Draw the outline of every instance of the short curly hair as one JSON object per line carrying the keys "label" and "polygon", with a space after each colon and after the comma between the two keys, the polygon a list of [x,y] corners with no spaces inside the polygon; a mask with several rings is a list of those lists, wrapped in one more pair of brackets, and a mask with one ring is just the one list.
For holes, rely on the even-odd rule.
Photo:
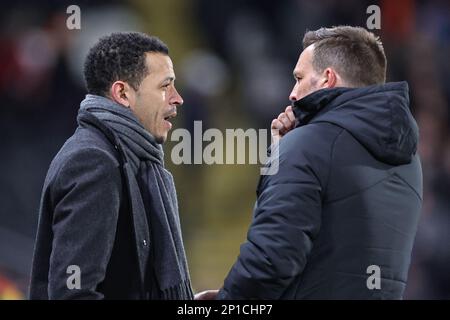
{"label": "short curly hair", "polygon": [[85,60],[84,67],[84,75],[86,86],[88,93],[97,95],[106,96],[111,85],[116,81],[120,80],[128,83],[134,89],[137,91],[142,81],[149,73],[146,63],[146,52],[153,52],[161,53],[165,55],[169,54],[168,46],[156,37],[147,35],[139,32],[119,32],[102,37],[90,50]]}

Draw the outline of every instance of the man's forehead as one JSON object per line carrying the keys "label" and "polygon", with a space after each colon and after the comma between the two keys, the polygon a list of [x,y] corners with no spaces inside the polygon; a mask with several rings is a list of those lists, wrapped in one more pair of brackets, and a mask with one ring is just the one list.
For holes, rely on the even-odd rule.
{"label": "man's forehead", "polygon": [[147,65],[149,66],[151,73],[156,72],[172,73],[173,75],[173,64],[169,56],[161,53],[151,52],[147,52],[146,57]]}
{"label": "man's forehead", "polygon": [[301,69],[305,69],[312,61],[312,57],[314,48],[314,44],[311,45],[304,49],[300,55],[294,70],[294,73],[297,72],[301,71]]}

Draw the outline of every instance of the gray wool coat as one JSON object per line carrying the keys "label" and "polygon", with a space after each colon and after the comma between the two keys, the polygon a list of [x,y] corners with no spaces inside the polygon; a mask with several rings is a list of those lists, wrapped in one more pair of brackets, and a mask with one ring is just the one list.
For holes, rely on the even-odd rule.
{"label": "gray wool coat", "polygon": [[[151,267],[151,242],[145,209],[138,184],[129,164],[125,161],[125,157],[119,141],[112,131],[106,127],[95,117],[87,113],[81,113],[78,118],[79,126],[72,137],[67,141],[52,161],[43,187],[29,293],[29,299],[149,299],[155,297],[155,279]],[[73,266],[79,267],[80,275],[79,289],[75,287]]]}

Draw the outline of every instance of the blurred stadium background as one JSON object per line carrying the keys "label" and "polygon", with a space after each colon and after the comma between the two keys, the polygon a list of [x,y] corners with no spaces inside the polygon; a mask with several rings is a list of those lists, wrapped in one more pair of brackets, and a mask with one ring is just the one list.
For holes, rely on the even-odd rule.
{"label": "blurred stadium background", "polygon": [[[410,84],[412,108],[419,125],[421,135],[419,149],[423,163],[424,177],[424,207],[414,249],[405,299],[450,299],[450,167],[449,105],[450,97],[450,1],[398,0],[394,1],[328,0],[305,1],[297,0],[223,0],[29,1],[5,2],[0,13],[0,142],[0,299],[25,299],[26,295],[41,189],[50,160],[75,128],[77,108],[85,93],[82,77],[82,62],[87,50],[99,36],[115,31],[137,30],[158,36],[169,45],[177,76],[177,86],[185,102],[179,113],[175,128],[193,129],[193,120],[203,120],[203,128],[245,128],[268,129],[272,118],[289,104],[288,95],[293,85],[292,71],[301,50],[301,40],[305,30],[342,24],[366,26],[366,8],[373,3],[381,7],[381,29],[375,32],[382,37],[388,59],[388,81],[407,80]],[[237,255],[251,218],[259,169],[258,165],[173,165],[169,159],[172,142],[165,145],[167,165],[174,175],[178,191],[183,232],[195,291],[219,288]],[[66,7],[76,3],[81,9],[81,30],[67,30],[66,25]]]}

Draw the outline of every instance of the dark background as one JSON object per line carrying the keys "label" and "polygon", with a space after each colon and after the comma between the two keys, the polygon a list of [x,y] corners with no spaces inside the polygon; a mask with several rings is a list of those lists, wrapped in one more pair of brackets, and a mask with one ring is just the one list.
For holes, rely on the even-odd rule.
{"label": "dark background", "polygon": [[[408,0],[384,1],[284,0],[280,1],[260,0],[231,1],[227,0],[143,0],[135,1],[3,1],[0,16],[0,299],[20,299],[25,297],[36,227],[41,188],[51,159],[75,129],[77,108],[85,93],[82,77],[82,63],[88,48],[102,35],[115,31],[139,30],[158,36],[168,44],[177,76],[177,86],[185,101],[174,128],[192,129],[194,120],[203,120],[203,130],[210,128],[243,128],[268,129],[271,120],[289,104],[288,97],[294,83],[292,73],[301,49],[301,41],[304,31],[340,24],[365,26],[369,16],[365,8],[374,3],[381,7],[381,30],[373,30],[382,38],[388,60],[388,81],[409,81],[411,106],[420,128],[420,151],[424,174],[424,206],[414,249],[405,299],[450,299],[450,166],[449,112],[450,90],[450,2]],[[165,145],[166,163],[174,175],[178,191],[183,230],[194,288],[200,290],[220,287],[239,250],[251,218],[259,169],[258,165],[175,165],[169,160],[173,141]],[[76,3],[81,9],[81,30],[68,30],[66,26],[66,7]]]}

